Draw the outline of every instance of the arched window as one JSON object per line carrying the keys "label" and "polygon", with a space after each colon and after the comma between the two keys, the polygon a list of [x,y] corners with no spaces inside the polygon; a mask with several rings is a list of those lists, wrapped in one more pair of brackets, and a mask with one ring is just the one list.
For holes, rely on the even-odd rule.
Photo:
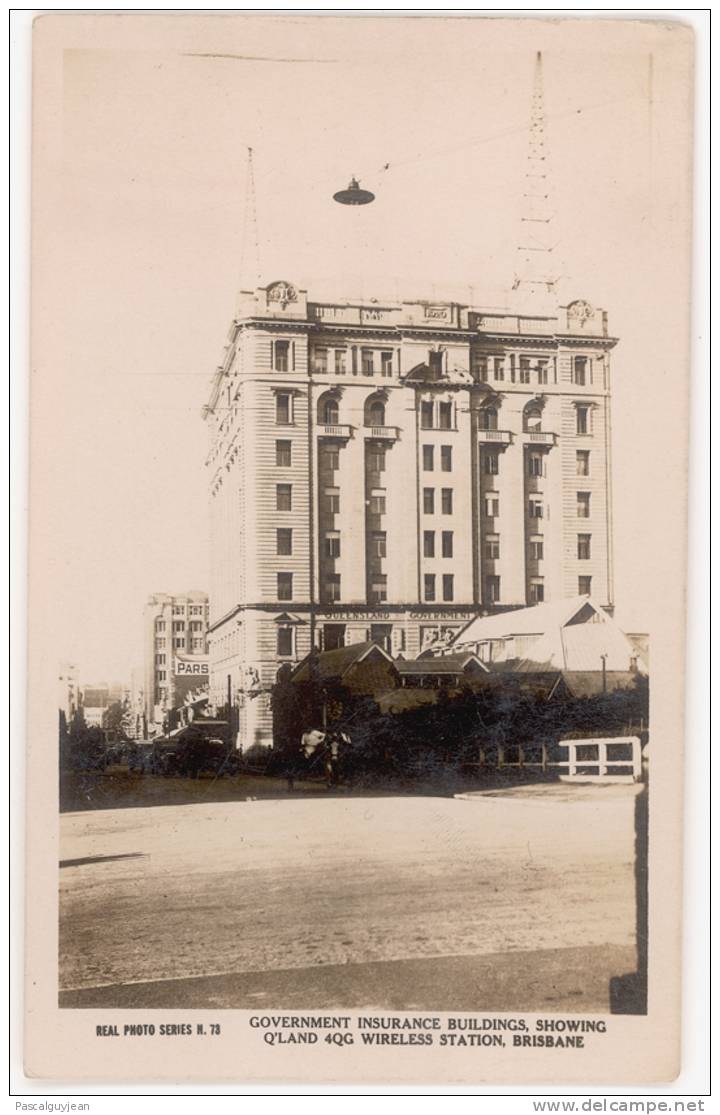
{"label": "arched window", "polygon": [[373,427],[385,426],[385,404],[381,399],[375,398],[367,402],[365,408],[365,425]]}
{"label": "arched window", "polygon": [[529,405],[524,412],[524,421],[525,431],[530,432],[536,432],[541,431],[542,425],[542,409],[536,405]]}
{"label": "arched window", "polygon": [[498,430],[498,411],[496,407],[483,407],[480,412],[480,428],[483,430]]}
{"label": "arched window", "polygon": [[339,405],[337,399],[332,396],[324,396],[319,402],[319,410],[318,419],[321,425],[337,425],[339,422]]}

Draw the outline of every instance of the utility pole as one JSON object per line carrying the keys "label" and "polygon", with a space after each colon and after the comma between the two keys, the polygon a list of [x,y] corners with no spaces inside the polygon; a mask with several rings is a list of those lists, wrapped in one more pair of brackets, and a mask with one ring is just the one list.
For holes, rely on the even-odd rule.
{"label": "utility pole", "polygon": [[233,717],[232,694],[232,679],[231,674],[227,674],[227,697],[228,719],[228,750],[232,750],[233,738]]}

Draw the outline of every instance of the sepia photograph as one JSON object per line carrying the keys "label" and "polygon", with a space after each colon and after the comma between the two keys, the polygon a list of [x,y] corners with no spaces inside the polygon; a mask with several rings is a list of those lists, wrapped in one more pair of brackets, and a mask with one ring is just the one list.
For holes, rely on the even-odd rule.
{"label": "sepia photograph", "polygon": [[[682,819],[669,759],[682,752],[684,521],[687,437],[692,31],[676,22],[279,14],[192,16],[47,15],[35,23],[35,178],[33,315],[31,637],[46,684],[31,750],[57,815],[55,1009],[111,1041],[158,1010],[174,1022],[201,1010],[219,1029],[229,1011],[251,1012],[250,1026],[302,1044],[339,1012],[375,1036],[364,1043],[455,1046],[516,1058],[597,1044],[618,1018],[646,1024],[653,1005],[648,958],[667,948],[668,997],[676,996],[680,906],[673,898],[657,938],[648,909],[653,885],[679,896],[679,864],[649,843],[648,812],[662,802],[668,843]],[[662,1064],[677,1072],[677,1017],[666,1014]]]}

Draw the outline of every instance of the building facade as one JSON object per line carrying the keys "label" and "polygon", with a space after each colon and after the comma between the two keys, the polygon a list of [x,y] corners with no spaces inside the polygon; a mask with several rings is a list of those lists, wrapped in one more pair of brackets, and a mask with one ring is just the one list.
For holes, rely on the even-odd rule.
{"label": "building facade", "polygon": [[319,303],[285,280],[243,294],[205,410],[211,440],[207,462],[211,504],[212,587],[209,640],[211,701],[221,705],[230,691],[239,709],[239,747],[271,742],[270,688],[282,663],[296,663],[315,645],[324,650],[373,639],[392,654],[414,657],[436,641],[448,641],[472,616],[590,592],[604,607],[612,607],[610,463],[610,348],[606,313],[579,299],[547,315],[489,312],[453,302]]}
{"label": "building facade", "polygon": [[178,595],[159,593],[150,596],[144,610],[144,631],[145,659],[143,692],[147,727],[150,732],[161,730],[166,716],[174,708],[181,704],[187,692],[207,683],[209,674],[207,633],[209,620],[209,603],[207,593],[198,590]]}

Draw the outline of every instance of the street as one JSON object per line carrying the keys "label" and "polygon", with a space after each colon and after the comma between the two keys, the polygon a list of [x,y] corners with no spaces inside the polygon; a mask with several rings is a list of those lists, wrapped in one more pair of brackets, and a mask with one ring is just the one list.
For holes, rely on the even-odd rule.
{"label": "street", "polygon": [[60,923],[61,1006],[116,1007],[345,1007],[461,1010],[608,1010],[609,980],[635,970],[634,788],[613,786],[501,793],[465,799],[415,796],[313,796],[268,800],[230,801],[65,813],[61,818]]}

